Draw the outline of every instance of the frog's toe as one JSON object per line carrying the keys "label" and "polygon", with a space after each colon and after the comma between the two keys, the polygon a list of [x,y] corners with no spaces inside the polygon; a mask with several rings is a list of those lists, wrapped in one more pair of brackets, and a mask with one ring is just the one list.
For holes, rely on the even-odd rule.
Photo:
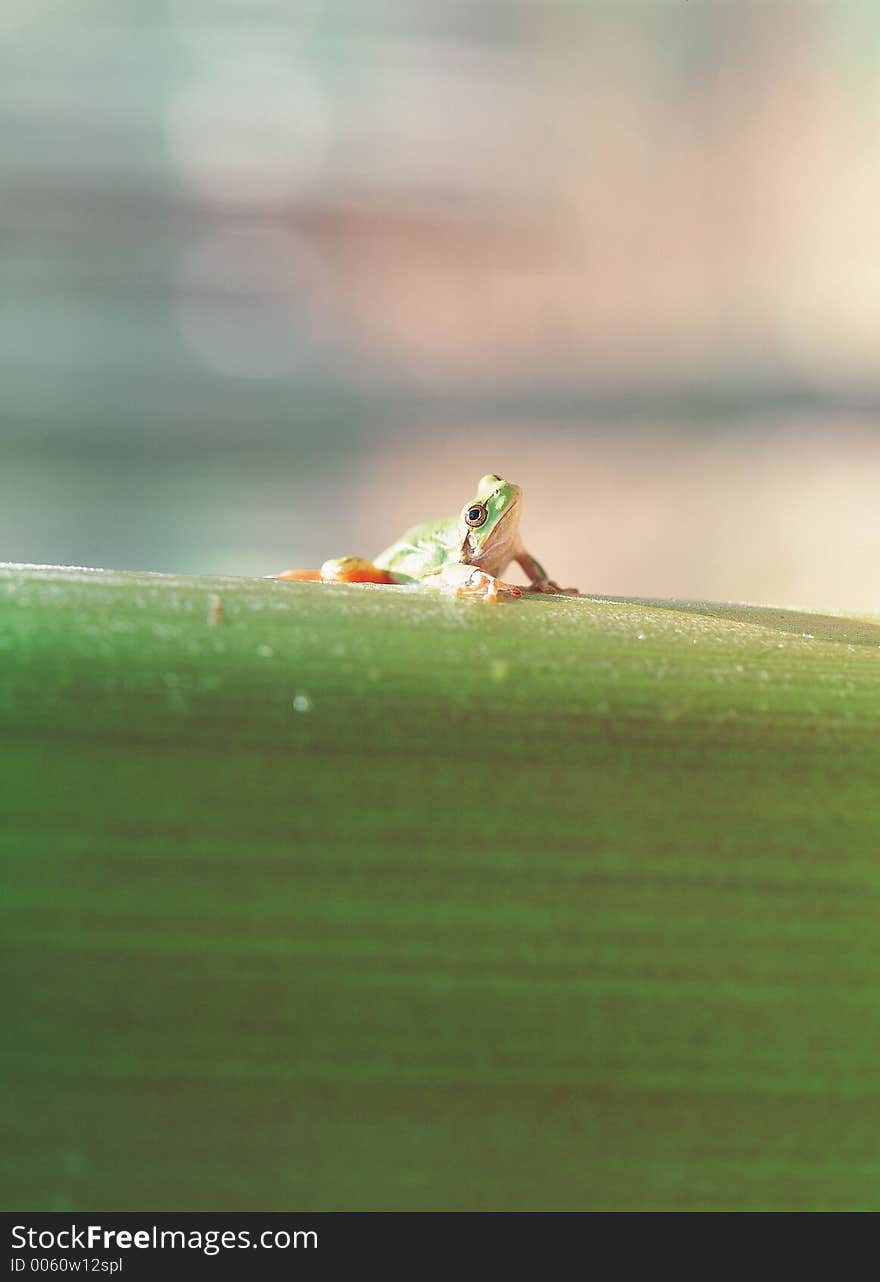
{"label": "frog's toe", "polygon": [[569,588],[560,587],[556,582],[548,579],[540,579],[532,582],[529,587],[529,591],[542,594],[548,594],[579,595],[578,589],[569,587]]}
{"label": "frog's toe", "polygon": [[474,570],[468,577],[457,589],[457,595],[475,598],[490,604],[497,603],[499,594],[506,594],[516,597],[523,595],[521,589],[514,585],[503,582],[480,570]]}

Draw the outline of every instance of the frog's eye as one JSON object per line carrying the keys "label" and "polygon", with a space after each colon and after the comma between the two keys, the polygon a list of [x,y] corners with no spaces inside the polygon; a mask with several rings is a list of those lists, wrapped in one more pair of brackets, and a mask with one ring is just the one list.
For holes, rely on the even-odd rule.
{"label": "frog's eye", "polygon": [[465,512],[465,519],[468,526],[472,528],[480,527],[486,521],[488,514],[488,510],[484,504],[474,504]]}

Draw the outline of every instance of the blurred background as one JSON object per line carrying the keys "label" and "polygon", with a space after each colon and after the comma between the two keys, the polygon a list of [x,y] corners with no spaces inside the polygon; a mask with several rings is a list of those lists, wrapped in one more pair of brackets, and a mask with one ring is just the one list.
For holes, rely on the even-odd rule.
{"label": "blurred background", "polygon": [[867,0],[139,0],[4,0],[0,14],[0,560],[258,575],[347,553],[375,554],[412,522],[456,512],[481,474],[495,470],[525,485],[525,542],[557,578],[597,593],[751,600],[820,607],[879,609],[880,211],[880,7]]}

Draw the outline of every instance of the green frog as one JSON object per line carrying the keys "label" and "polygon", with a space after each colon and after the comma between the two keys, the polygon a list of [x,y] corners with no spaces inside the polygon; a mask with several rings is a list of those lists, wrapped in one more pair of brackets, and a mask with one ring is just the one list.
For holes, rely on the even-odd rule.
{"label": "green frog", "polygon": [[357,557],[344,557],[326,561],[320,570],[290,570],[272,577],[285,579],[394,584],[414,584],[449,591],[490,603],[496,603],[501,595],[519,598],[524,590],[499,578],[512,561],[516,560],[530,581],[527,592],[577,595],[576,588],[562,588],[550,578],[541,563],[525,549],[518,529],[523,489],[491,472],[479,481],[475,496],[467,502],[457,517],[415,525],[371,562]]}

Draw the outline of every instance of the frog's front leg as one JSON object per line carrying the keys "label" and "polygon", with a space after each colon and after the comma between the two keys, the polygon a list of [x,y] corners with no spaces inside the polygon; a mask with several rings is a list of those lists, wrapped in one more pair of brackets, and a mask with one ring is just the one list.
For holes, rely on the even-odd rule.
{"label": "frog's front leg", "polygon": [[549,578],[545,569],[538,561],[524,550],[523,550],[514,557],[530,581],[528,590],[539,593],[554,594],[579,595],[579,590],[575,588],[562,588],[554,581]]}
{"label": "frog's front leg", "polygon": [[454,591],[458,595],[470,597],[492,604],[497,603],[500,593],[519,598],[522,594],[522,590],[516,586],[502,581],[474,566],[464,563],[454,562],[421,579],[422,586]]}
{"label": "frog's front leg", "polygon": [[411,581],[405,577],[377,567],[372,563],[362,558],[351,556],[327,560],[319,570],[302,569],[292,569],[270,577],[280,579],[332,582],[392,584],[398,584]]}

